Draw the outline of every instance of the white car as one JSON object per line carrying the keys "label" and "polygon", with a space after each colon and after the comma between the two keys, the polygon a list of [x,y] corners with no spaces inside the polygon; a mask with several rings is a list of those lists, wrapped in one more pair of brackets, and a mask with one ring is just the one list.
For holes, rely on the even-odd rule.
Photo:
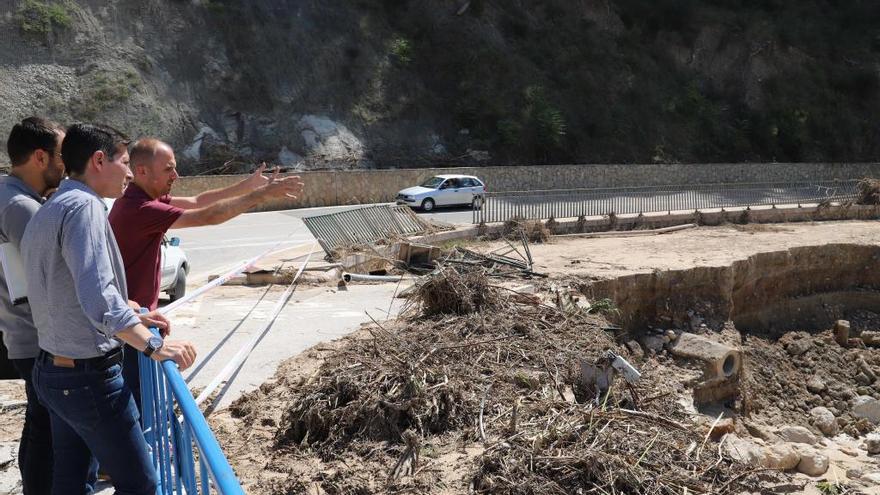
{"label": "white car", "polygon": [[172,302],[181,298],[186,294],[186,278],[190,267],[185,252],[179,247],[180,241],[179,237],[163,238],[161,249],[161,257],[160,292],[166,292]]}
{"label": "white car", "polygon": [[485,185],[481,180],[474,176],[446,174],[432,177],[418,186],[404,189],[398,192],[396,204],[405,204],[415,208],[420,208],[425,211],[432,211],[436,206],[470,205],[477,209],[482,206],[483,195],[486,191]]}
{"label": "white car", "polygon": [[[186,279],[190,266],[185,253],[180,246],[180,239],[177,237],[168,238],[164,235],[160,249],[161,258],[160,285],[160,292],[166,292],[172,302],[181,298],[186,294]],[[112,208],[113,204],[115,200],[110,198],[104,198],[108,213]]]}

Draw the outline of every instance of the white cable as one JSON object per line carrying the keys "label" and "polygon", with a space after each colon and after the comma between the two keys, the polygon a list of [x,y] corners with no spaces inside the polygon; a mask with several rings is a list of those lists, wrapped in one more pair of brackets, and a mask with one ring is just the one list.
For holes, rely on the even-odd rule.
{"label": "white cable", "polygon": [[309,262],[315,246],[318,244],[316,240],[312,246],[311,252],[298,270],[289,286],[285,292],[277,302],[267,323],[260,331],[255,333],[251,339],[241,348],[233,358],[207,386],[203,390],[195,400],[196,404],[199,405],[205,401],[210,395],[240,367],[254,349],[257,343],[270,328],[291,296],[298,280]]}
{"label": "white cable", "polygon": [[[252,267],[262,258],[285,251],[298,248],[309,244],[305,243],[290,247],[280,249],[276,249],[280,242],[260,254],[238,265],[234,268],[223,275],[200,287],[186,296],[158,309],[159,313],[166,315],[177,309],[181,306],[191,301],[197,297],[210,290],[229,281],[232,278],[238,275]],[[314,242],[311,247],[314,248]]]}

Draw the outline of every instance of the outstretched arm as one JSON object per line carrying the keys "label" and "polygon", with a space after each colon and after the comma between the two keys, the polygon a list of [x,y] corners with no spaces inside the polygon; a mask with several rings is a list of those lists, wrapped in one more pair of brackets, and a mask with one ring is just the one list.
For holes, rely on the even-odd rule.
{"label": "outstretched arm", "polygon": [[177,219],[171,227],[173,229],[217,224],[222,223],[260,204],[273,199],[290,198],[295,198],[302,192],[304,184],[298,175],[277,179],[277,172],[268,183],[246,194],[216,202],[208,207],[185,210],[181,216]]}
{"label": "outstretched arm", "polygon": [[[176,207],[187,210],[207,207],[220,201],[245,195],[269,183],[271,179],[263,175],[267,167],[264,161],[249,177],[235,184],[224,188],[220,188],[202,192],[196,196],[188,197],[172,197],[171,204]],[[278,174],[278,167],[275,167],[274,174]]]}

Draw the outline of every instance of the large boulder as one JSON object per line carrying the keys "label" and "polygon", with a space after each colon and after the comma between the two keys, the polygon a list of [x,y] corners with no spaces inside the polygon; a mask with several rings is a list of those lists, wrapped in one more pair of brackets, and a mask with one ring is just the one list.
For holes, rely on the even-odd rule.
{"label": "large boulder", "polygon": [[751,440],[745,439],[740,437],[733,432],[723,437],[723,450],[726,455],[732,459],[746,465],[765,465],[766,459],[766,453],[764,448]]}
{"label": "large boulder", "polygon": [[765,450],[764,466],[771,469],[784,470],[790,470],[795,468],[799,464],[801,457],[799,453],[795,448],[788,444],[775,444],[768,446]]}
{"label": "large boulder", "polygon": [[816,444],[819,441],[818,437],[805,427],[797,426],[786,426],[779,429],[777,433],[780,438],[788,442],[812,445]]}
{"label": "large boulder", "polygon": [[798,472],[811,476],[819,476],[825,474],[829,467],[829,457],[811,448],[799,448],[800,460],[796,467]]}
{"label": "large boulder", "polygon": [[819,406],[810,410],[811,423],[825,435],[830,437],[836,435],[839,430],[839,426],[834,415],[831,411],[824,407]]}

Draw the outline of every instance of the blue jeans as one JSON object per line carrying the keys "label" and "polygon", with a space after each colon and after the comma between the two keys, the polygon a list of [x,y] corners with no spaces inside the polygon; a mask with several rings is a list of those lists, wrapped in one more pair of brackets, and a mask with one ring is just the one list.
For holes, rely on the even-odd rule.
{"label": "blue jeans", "polygon": [[24,495],[47,495],[51,493],[52,470],[53,464],[50,422],[50,416],[48,411],[39,401],[33,387],[32,374],[35,359],[16,359],[10,360],[25,383],[25,387],[27,402],[24,425],[19,446],[18,457]]}
{"label": "blue jeans", "polygon": [[100,362],[80,360],[72,367],[55,366],[51,356],[42,351],[34,367],[34,386],[40,399],[50,412],[55,459],[52,495],[92,495],[98,463],[110,477],[117,495],[155,495],[158,481],[138,419],[138,414],[130,391],[121,375],[121,359]]}

